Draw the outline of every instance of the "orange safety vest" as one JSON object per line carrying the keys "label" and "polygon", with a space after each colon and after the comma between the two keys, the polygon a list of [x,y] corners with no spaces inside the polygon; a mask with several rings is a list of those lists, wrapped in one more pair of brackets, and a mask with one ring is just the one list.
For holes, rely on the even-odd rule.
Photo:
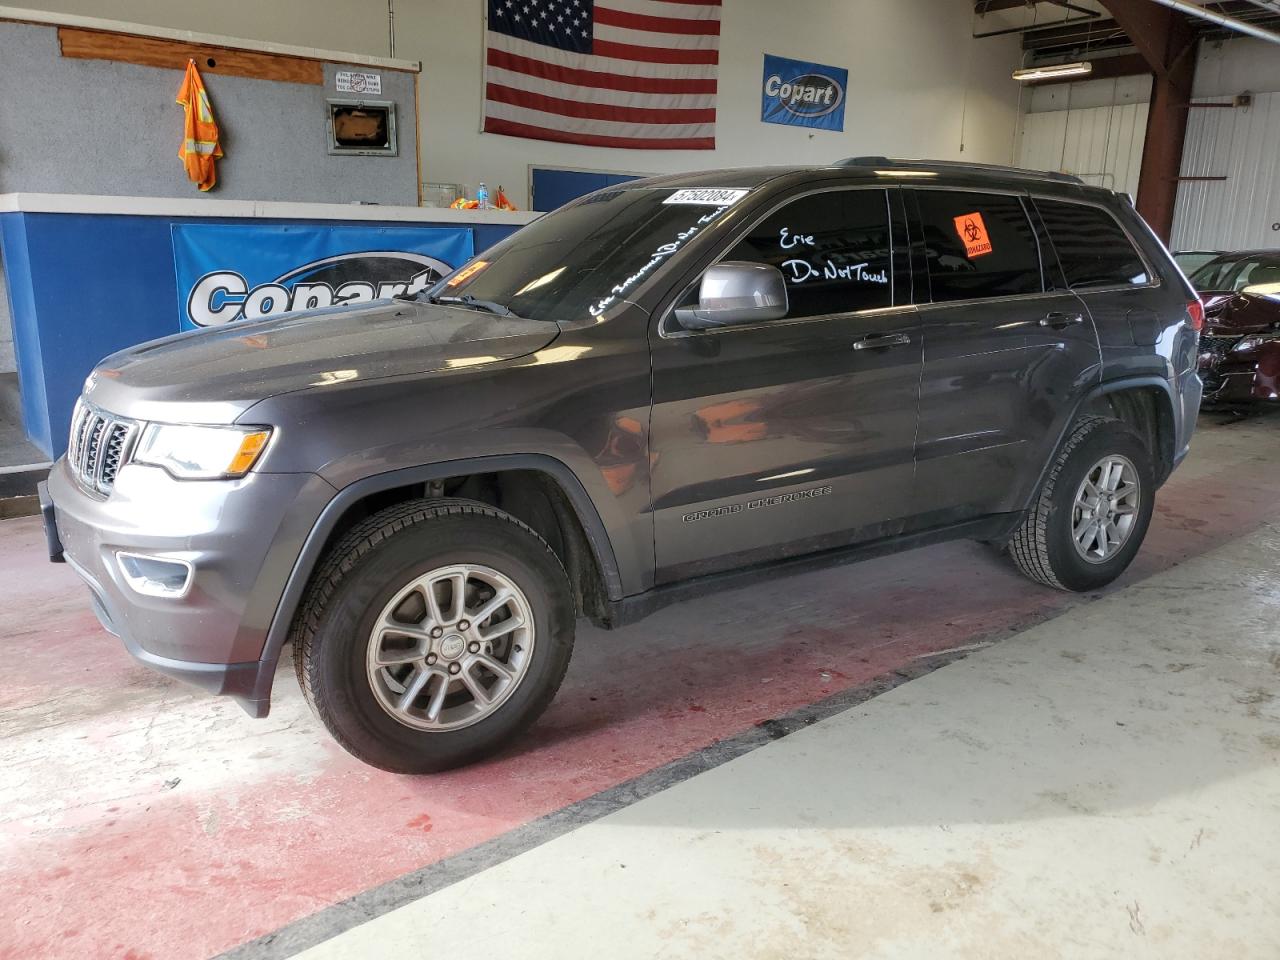
{"label": "orange safety vest", "polygon": [[188,176],[203,191],[209,191],[216,183],[215,159],[224,156],[219,141],[219,132],[202,79],[192,58],[188,63],[183,82],[176,97],[176,103],[184,107],[184,139],[177,156],[183,161]]}

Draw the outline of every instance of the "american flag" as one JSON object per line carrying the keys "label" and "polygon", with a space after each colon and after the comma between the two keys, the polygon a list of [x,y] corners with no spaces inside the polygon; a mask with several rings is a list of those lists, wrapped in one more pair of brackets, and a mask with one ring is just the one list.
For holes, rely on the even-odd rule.
{"label": "american flag", "polygon": [[721,0],[488,0],[485,120],[485,132],[535,139],[600,146],[654,149],[714,149]]}

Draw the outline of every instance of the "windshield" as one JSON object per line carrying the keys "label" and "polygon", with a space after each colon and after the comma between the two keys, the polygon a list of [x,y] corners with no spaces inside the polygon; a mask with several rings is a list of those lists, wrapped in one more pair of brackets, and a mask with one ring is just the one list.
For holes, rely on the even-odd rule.
{"label": "windshield", "polygon": [[589,195],[535,221],[467,263],[426,292],[428,299],[504,308],[521,317],[542,320],[575,320],[599,316],[623,299],[687,243],[710,226],[747,193],[747,189],[675,189],[668,187],[622,189]]}
{"label": "windshield", "polygon": [[1204,265],[1189,278],[1198,291],[1229,291],[1258,294],[1274,297],[1280,295],[1280,255],[1267,256],[1263,255],[1232,259],[1221,258]]}
{"label": "windshield", "polygon": [[1206,264],[1220,256],[1219,252],[1186,251],[1173,254],[1174,259],[1177,264],[1189,277]]}

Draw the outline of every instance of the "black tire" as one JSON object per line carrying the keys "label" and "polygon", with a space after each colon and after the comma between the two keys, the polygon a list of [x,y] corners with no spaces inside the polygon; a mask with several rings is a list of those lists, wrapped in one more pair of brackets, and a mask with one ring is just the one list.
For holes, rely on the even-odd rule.
{"label": "black tire", "polygon": [[[307,701],[335,739],[354,757],[387,771],[413,774],[435,772],[471,763],[493,753],[531,725],[551,702],[567,670],[574,641],[575,611],[567,577],[556,555],[533,530],[508,514],[483,504],[464,500],[418,500],[391,507],[356,525],[333,549],[319,568],[295,621],[293,639],[295,668]],[[469,726],[441,731],[420,730],[395,719],[377,700],[365,665],[373,624],[400,588],[426,572],[457,563],[481,564],[501,572],[522,590],[533,614],[536,641],[526,670],[512,692],[492,713]]]}
{"label": "black tire", "polygon": [[[1022,573],[1035,581],[1058,589],[1079,592],[1097,589],[1113,581],[1126,569],[1141,546],[1150,523],[1156,487],[1150,452],[1141,438],[1119,420],[1087,416],[1076,423],[1061,447],[1033,505],[1008,543],[1008,552]],[[1135,469],[1139,485],[1137,508],[1133,525],[1122,545],[1106,560],[1091,563],[1079,554],[1072,540],[1074,498],[1088,472],[1107,455],[1119,455],[1128,459]]]}

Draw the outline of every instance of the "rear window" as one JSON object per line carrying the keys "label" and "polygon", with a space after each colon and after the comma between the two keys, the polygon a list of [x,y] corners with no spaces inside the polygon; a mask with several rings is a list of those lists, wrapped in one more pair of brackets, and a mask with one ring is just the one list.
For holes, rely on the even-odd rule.
{"label": "rear window", "polygon": [[1077,203],[1037,198],[1034,202],[1048,232],[1069,285],[1078,288],[1148,284],[1151,279],[1146,266],[1128,236],[1113,216],[1103,208]]}
{"label": "rear window", "polygon": [[1037,293],[1043,290],[1039,252],[1033,228],[1020,199],[1015,196],[962,191],[918,190],[917,195],[927,260],[932,301],[937,302]]}

